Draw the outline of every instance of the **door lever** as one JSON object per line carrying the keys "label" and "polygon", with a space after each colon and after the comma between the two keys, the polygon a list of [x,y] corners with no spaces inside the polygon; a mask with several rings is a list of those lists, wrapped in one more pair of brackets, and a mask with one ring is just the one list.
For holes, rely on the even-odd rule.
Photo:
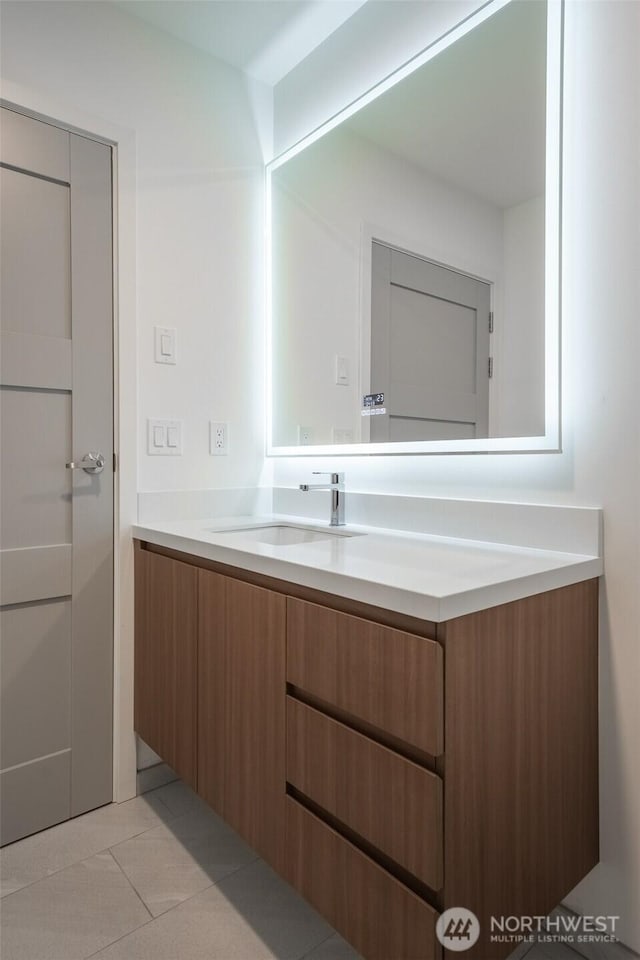
{"label": "door lever", "polygon": [[103,471],[105,463],[105,458],[103,454],[99,453],[90,452],[85,455],[81,461],[76,462],[72,461],[65,464],[66,469],[74,470],[81,469],[87,473],[93,475],[99,474]]}

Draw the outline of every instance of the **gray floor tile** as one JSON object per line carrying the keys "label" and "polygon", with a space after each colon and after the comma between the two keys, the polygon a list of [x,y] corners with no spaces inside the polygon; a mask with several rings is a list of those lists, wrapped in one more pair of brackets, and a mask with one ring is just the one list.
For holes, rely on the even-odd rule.
{"label": "gray floor tile", "polygon": [[2,960],[81,960],[150,920],[150,915],[110,854],[102,853],[67,868],[5,898],[2,905],[2,924],[0,939]]}
{"label": "gray floor tile", "polygon": [[143,796],[157,798],[177,817],[198,810],[206,810],[210,809],[197,795],[194,791],[180,780],[164,785]]}
{"label": "gray floor tile", "polygon": [[524,957],[527,957],[535,944],[528,941],[522,941],[508,956],[507,960],[523,960]]}
{"label": "gray floor tile", "polygon": [[99,953],[94,960],[274,960],[298,960],[333,934],[332,929],[307,905],[261,860],[241,869]]}
{"label": "gray floor tile", "polygon": [[304,960],[362,960],[361,956],[338,934],[336,933],[330,937],[309,953],[305,955]]}
{"label": "gray floor tile", "polygon": [[526,960],[580,960],[580,955],[563,943],[536,943],[526,955]]}
{"label": "gray floor tile", "polygon": [[173,819],[173,815],[157,796],[150,794],[119,804],[110,804],[68,821],[50,829],[7,846],[0,851],[0,892],[3,897],[120,842]]}
{"label": "gray floor tile", "polygon": [[194,811],[118,845],[110,850],[152,914],[157,916],[243,866],[257,859],[257,854],[242,841],[236,833],[211,811],[196,809]]}

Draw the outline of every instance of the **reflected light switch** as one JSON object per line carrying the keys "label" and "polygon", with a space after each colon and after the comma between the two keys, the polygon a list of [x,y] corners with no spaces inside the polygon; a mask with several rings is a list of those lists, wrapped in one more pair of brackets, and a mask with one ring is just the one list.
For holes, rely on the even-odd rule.
{"label": "reflected light switch", "polygon": [[167,429],[167,446],[171,448],[177,448],[179,444],[179,434],[177,426],[169,426]]}
{"label": "reflected light switch", "polygon": [[347,357],[335,356],[335,382],[339,385],[349,385],[349,360]]}
{"label": "reflected light switch", "polygon": [[164,440],[165,432],[164,427],[160,426],[154,426],[153,431],[153,443],[154,447],[159,448],[164,447]]}

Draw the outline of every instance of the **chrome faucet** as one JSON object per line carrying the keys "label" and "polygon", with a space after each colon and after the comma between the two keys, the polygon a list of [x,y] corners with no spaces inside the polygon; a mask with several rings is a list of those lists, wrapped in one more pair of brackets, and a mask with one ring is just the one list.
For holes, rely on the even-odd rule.
{"label": "chrome faucet", "polygon": [[300,484],[299,489],[304,492],[314,490],[327,491],[331,491],[331,511],[330,526],[337,526],[345,525],[345,488],[344,481],[345,477],[344,473],[313,471],[314,475],[325,475],[330,477],[330,484]]}

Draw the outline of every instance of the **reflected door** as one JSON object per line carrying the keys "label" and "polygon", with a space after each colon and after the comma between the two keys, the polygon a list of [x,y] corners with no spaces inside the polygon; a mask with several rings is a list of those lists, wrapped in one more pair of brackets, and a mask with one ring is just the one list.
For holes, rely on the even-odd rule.
{"label": "reflected door", "polygon": [[372,246],[371,393],[384,393],[386,414],[371,417],[370,439],[375,442],[477,438],[488,436],[490,284],[374,241]]}
{"label": "reflected door", "polygon": [[[1,109],[1,381],[0,666],[1,672],[0,841],[4,844],[112,800],[113,524],[113,441],[111,148],[9,110]],[[101,473],[66,467],[89,452],[105,457]]]}

